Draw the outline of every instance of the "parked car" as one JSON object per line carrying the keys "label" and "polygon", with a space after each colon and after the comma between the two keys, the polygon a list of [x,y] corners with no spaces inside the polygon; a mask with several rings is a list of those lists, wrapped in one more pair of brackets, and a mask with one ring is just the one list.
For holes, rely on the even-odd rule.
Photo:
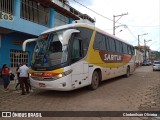
{"label": "parked car", "polygon": [[153,71],[158,70],[160,70],[160,61],[154,61],[153,66]]}
{"label": "parked car", "polygon": [[143,61],[142,66],[149,66],[151,64],[147,61]]}
{"label": "parked car", "polygon": [[152,61],[150,60],[146,61],[150,64],[148,65],[152,65]]}

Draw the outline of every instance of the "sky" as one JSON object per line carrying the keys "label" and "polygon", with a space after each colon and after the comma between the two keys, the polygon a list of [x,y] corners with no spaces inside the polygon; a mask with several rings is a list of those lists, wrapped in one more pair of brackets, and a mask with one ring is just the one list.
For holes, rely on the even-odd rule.
{"label": "sky", "polygon": [[[139,34],[140,45],[144,46],[144,39],[146,44],[146,45],[150,47],[151,51],[152,50],[160,51],[160,0],[76,0],[78,2],[75,2],[75,0],[68,0],[69,1],[69,5],[73,7],[79,11],[84,14],[88,14],[91,17],[96,20],[95,26],[109,33],[113,34],[113,15],[116,15],[115,16],[124,14],[128,13],[128,15],[123,15],[121,18],[117,17],[114,18],[118,22],[114,25],[116,26],[115,33],[116,36],[133,45],[136,46],[138,45],[138,36]],[[104,17],[100,16],[88,9],[84,7],[85,6],[100,14],[104,16]],[[148,35],[144,35],[142,34],[147,34]],[[81,3],[82,5],[78,4]],[[128,27],[123,27],[126,26]]]}

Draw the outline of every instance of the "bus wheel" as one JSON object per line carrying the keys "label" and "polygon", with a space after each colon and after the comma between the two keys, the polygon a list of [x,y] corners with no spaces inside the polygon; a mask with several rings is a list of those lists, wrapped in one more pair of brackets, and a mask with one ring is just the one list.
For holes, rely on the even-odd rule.
{"label": "bus wheel", "polygon": [[126,77],[128,78],[130,75],[130,68],[128,66],[126,72]]}
{"label": "bus wheel", "polygon": [[100,80],[100,77],[97,71],[94,71],[92,77],[92,81],[90,86],[89,86],[91,90],[94,90],[98,88]]}

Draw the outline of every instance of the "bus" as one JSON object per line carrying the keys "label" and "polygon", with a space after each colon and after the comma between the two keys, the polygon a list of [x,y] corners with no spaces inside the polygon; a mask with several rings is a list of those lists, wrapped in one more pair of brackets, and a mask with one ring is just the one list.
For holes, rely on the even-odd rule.
{"label": "bus", "polygon": [[85,86],[89,86],[93,90],[97,89],[100,83],[105,80],[124,75],[126,75],[128,78],[135,69],[135,55],[134,46],[133,46],[114,36],[99,29],[94,26],[84,23],[73,23],[49,29],[42,33],[38,38],[26,40],[23,44],[23,50],[27,49],[26,48],[26,43],[33,41],[37,41],[33,52],[33,56],[31,62],[31,68],[29,74],[31,85],[36,88],[40,89],[53,90],[64,91],[68,91],[80,88]]}

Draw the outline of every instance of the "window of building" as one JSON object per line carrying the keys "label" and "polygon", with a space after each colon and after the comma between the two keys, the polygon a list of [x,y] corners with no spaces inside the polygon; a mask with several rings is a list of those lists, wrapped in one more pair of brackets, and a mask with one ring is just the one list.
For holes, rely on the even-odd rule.
{"label": "window of building", "polygon": [[21,18],[37,23],[45,26],[49,26],[49,15],[50,11],[49,13],[49,8],[43,6],[39,3],[35,1],[31,0],[21,0]]}
{"label": "window of building", "polygon": [[14,10],[14,0],[0,0],[0,11],[5,13],[12,14],[13,16]]}
{"label": "window of building", "polygon": [[24,63],[22,62],[26,62],[28,65],[29,61],[29,53],[28,52],[24,52],[19,50],[15,50],[11,49],[10,52],[10,67],[18,67],[18,65]]}
{"label": "window of building", "polygon": [[68,22],[68,18],[65,16],[64,16],[61,14],[55,11],[55,15],[54,13],[55,17],[54,27],[67,24]]}
{"label": "window of building", "polygon": [[106,50],[105,36],[99,33],[96,33],[96,35],[94,43],[94,49],[101,50]]}

